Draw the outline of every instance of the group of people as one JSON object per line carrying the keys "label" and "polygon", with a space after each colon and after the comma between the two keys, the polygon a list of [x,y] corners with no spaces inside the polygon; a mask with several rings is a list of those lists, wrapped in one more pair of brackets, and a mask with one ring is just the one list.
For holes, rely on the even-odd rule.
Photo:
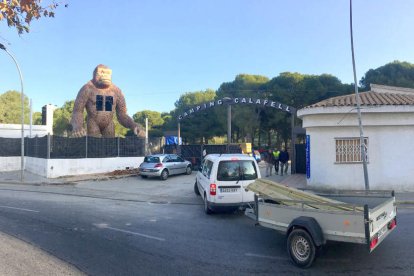
{"label": "group of people", "polygon": [[285,148],[283,148],[282,151],[269,149],[268,151],[264,153],[264,160],[266,164],[266,177],[271,176],[273,167],[274,165],[276,175],[280,174],[279,173],[279,166],[280,168],[280,172],[283,177],[283,173],[287,174],[288,168],[289,154]]}

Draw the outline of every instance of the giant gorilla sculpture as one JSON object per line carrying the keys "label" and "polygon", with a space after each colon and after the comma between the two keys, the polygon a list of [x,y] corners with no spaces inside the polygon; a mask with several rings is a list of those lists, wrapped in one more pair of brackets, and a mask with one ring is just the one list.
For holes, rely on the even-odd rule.
{"label": "giant gorilla sculpture", "polygon": [[[114,112],[115,110],[119,123],[125,127],[133,130],[136,135],[143,137],[145,133],[142,127],[138,124],[134,122],[132,118],[127,115],[126,110],[126,105],[124,96],[120,89],[112,83],[111,75],[113,71],[107,66],[100,64],[95,69],[93,73],[93,79],[84,85],[80,90],[75,101],[71,122],[72,128],[72,137],[80,137],[86,135],[96,137],[115,137],[115,129],[113,119]],[[87,113],[87,133],[85,130],[84,125],[83,112],[86,107]]]}

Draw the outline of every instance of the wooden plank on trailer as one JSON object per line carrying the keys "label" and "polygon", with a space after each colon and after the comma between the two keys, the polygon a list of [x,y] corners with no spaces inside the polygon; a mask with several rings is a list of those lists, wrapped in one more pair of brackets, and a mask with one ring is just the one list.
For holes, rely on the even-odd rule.
{"label": "wooden plank on trailer", "polygon": [[363,211],[363,208],[359,207],[354,207],[342,202],[319,196],[312,193],[306,192],[293,188],[288,187],[276,182],[271,181],[263,179],[258,179],[247,186],[247,189],[252,191],[258,194],[274,199],[275,201],[282,202],[286,205],[291,205],[293,204],[282,200],[293,200],[304,201],[309,202],[303,207],[307,207],[328,210]]}

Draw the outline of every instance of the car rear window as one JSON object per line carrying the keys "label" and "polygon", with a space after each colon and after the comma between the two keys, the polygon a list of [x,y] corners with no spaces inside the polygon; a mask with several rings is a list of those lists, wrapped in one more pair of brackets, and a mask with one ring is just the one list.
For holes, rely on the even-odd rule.
{"label": "car rear window", "polygon": [[147,156],[144,158],[144,162],[149,163],[160,163],[160,161],[159,157],[153,156]]}
{"label": "car rear window", "polygon": [[248,180],[252,180],[257,179],[257,174],[256,167],[254,161],[246,160],[239,160],[235,161],[219,161],[217,180],[222,181],[227,181]]}

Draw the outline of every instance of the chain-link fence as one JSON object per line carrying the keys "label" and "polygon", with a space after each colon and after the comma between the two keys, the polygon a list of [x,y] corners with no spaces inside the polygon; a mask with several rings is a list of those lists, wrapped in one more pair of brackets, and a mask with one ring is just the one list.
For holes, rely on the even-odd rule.
{"label": "chain-link fence", "polygon": [[[203,161],[204,155],[211,154],[218,154],[227,153],[227,145],[225,144],[218,145],[214,144],[197,144],[195,145],[181,145],[180,148],[181,152],[181,156],[192,163],[193,168],[197,169],[201,164],[202,159]],[[242,150],[240,146],[235,144],[230,144],[228,153],[242,153]],[[163,147],[165,153],[177,153],[177,145],[167,145]]]}
{"label": "chain-link fence", "polygon": [[21,156],[21,139],[11,138],[6,138],[0,137],[0,156],[5,156],[9,157],[16,156]]}
{"label": "chain-link fence", "polygon": [[[177,152],[176,145],[163,146],[164,141],[162,137],[153,137],[149,139],[146,150],[145,143],[145,139],[134,136],[128,136],[124,138],[117,137],[113,138],[102,138],[88,137],[72,138],[57,136],[46,136],[42,137],[25,138],[25,156],[49,159],[65,159],[88,158],[122,157],[145,156],[147,149],[147,154],[153,154],[162,152],[169,153]],[[181,145],[181,156],[185,159],[190,161],[196,169],[200,165],[203,158],[203,153],[207,154],[216,153],[227,153],[227,145]],[[21,156],[21,138],[0,138],[0,156]],[[229,148],[229,153],[241,153],[241,149],[239,145],[232,144]]]}
{"label": "chain-link fence", "polygon": [[[130,136],[123,138],[118,137],[114,138],[102,138],[88,137],[72,138],[56,136],[46,136],[42,137],[25,138],[25,156],[41,158],[60,159],[93,158],[120,157],[145,156],[145,139],[134,136]],[[0,156],[21,156],[21,138],[0,138]]]}

